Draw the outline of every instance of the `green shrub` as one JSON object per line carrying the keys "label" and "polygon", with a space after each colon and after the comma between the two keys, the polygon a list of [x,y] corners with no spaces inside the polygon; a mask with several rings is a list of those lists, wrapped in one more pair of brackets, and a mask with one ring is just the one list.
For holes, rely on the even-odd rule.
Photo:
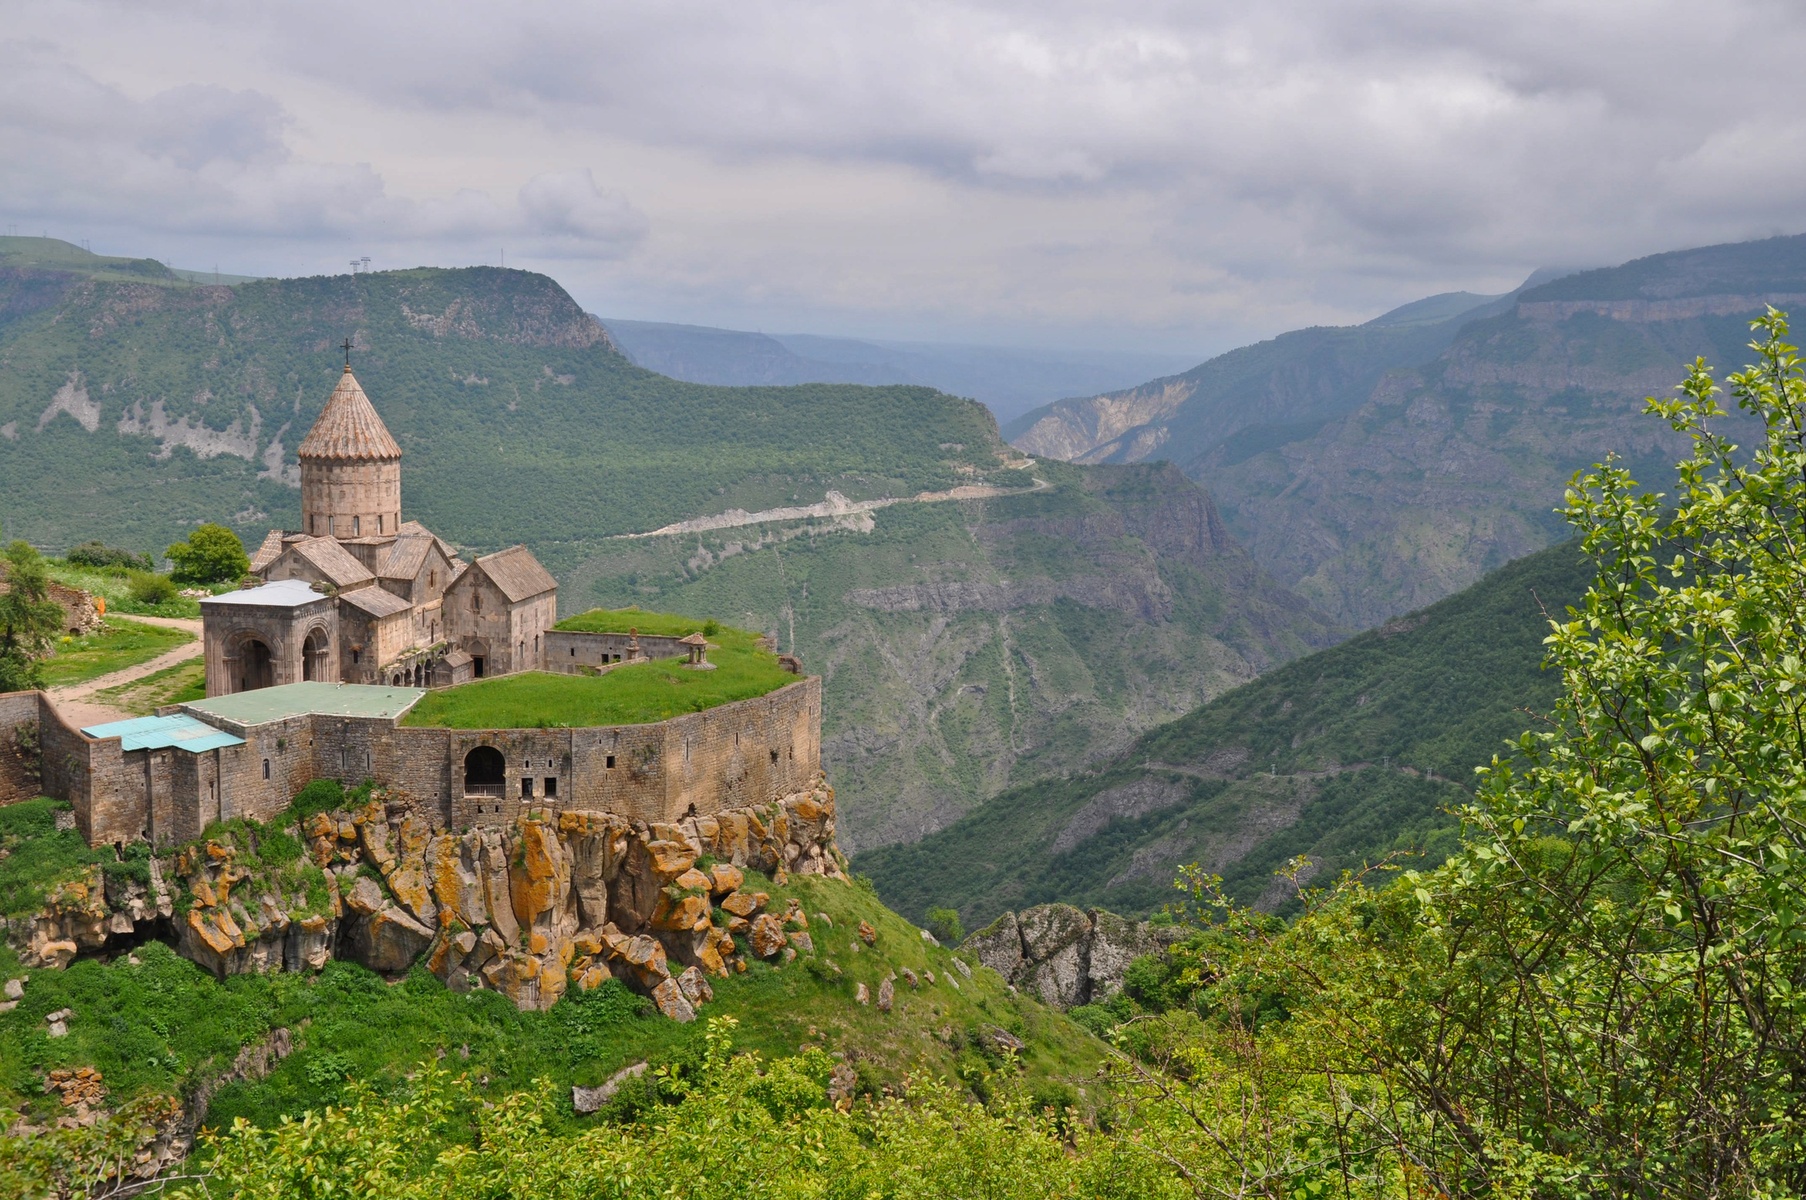
{"label": "green shrub", "polygon": [[342,785],[335,779],[321,778],[309,782],[295,796],[289,810],[295,821],[303,820],[316,813],[343,809],[347,807],[347,797]]}
{"label": "green shrub", "polygon": [[940,907],[930,907],[926,914],[928,930],[944,945],[957,946],[965,940],[965,933],[958,911],[952,908]]}
{"label": "green shrub", "polygon": [[101,855],[89,848],[80,833],[74,828],[58,830],[55,823],[57,812],[69,810],[67,802],[41,798],[0,807],[0,848],[8,852],[0,861],[0,915],[17,916],[40,908],[50,887],[86,866],[100,860]]}
{"label": "green shrub", "polygon": [[281,866],[298,860],[302,856],[303,847],[298,839],[280,830],[271,829],[263,832],[258,836],[257,857],[268,866]]}
{"label": "green shrub", "polygon": [[148,555],[135,553],[121,548],[108,546],[98,540],[93,540],[72,548],[64,558],[71,564],[103,569],[152,571],[155,567]]}
{"label": "green shrub", "polygon": [[175,567],[171,575],[179,581],[205,584],[237,580],[249,571],[249,559],[237,534],[225,527],[214,523],[207,523],[196,528],[186,541],[170,545],[166,552]]}
{"label": "green shrub", "polygon": [[137,603],[147,605],[159,605],[178,600],[178,589],[170,577],[143,570],[134,570],[129,574],[131,598]]}

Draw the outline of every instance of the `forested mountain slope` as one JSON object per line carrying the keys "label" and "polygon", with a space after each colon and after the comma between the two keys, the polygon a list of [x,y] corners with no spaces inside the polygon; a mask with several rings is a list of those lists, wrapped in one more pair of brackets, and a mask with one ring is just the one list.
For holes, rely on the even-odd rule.
{"label": "forested mountain slope", "polygon": [[1463,802],[1473,771],[1552,707],[1559,679],[1541,669],[1547,612],[1558,616],[1586,590],[1592,569],[1570,542],[1511,564],[1457,595],[1328,649],[1291,662],[1147,734],[1092,773],[1013,788],[921,842],[869,851],[855,858],[855,869],[870,874],[888,903],[919,919],[929,906],[957,905],[968,928],[981,927],[1003,911],[1057,900],[1143,914],[1177,898],[1171,883],[1179,866],[1194,862],[1224,877],[1228,891],[1243,902],[1283,911],[1295,893],[1273,873],[1295,855],[1310,856],[1303,878],[1325,878],[1398,850],[1438,858],[1454,847],[1455,821],[1444,810]]}
{"label": "forested mountain slope", "polygon": [[[1640,417],[1645,396],[1668,393],[1684,364],[1701,353],[1720,366],[1744,361],[1748,319],[1769,303],[1785,308],[1806,302],[1806,236],[1664,253],[1618,267],[1567,275],[1439,323],[1407,327],[1423,340],[1414,344],[1374,323],[1349,330],[1307,330],[1226,355],[1184,376],[1093,400],[1062,402],[1014,440],[1031,451],[1088,461],[1172,460],[1211,489],[1228,524],[1264,567],[1345,624],[1361,628],[1436,599],[1563,535],[1551,513],[1571,472],[1616,452],[1644,478],[1664,478],[1682,444],[1660,424]],[[1083,413],[1121,414],[1103,437],[1058,440],[1082,428]],[[1746,438],[1749,426],[1734,413],[1725,428]],[[1157,394],[1170,399],[1150,406],[1139,399]],[[1377,348],[1364,359],[1352,348]]]}
{"label": "forested mountain slope", "polygon": [[[347,335],[360,380],[402,446],[406,514],[475,552],[525,541],[560,579],[565,609],[642,602],[770,629],[828,679],[829,763],[842,794],[843,836],[856,847],[918,835],[1005,786],[1090,761],[1267,666],[1336,638],[1332,624],[1261,574],[1216,519],[1209,497],[1175,470],[1035,468],[1003,443],[983,406],[916,386],[717,387],[686,384],[632,366],[554,280],[522,271],[430,269],[200,287],[144,265],[35,246],[0,270],[0,492],[5,532],[55,551],[95,537],[153,553],[201,521],[224,520],[248,536],[299,522],[294,451],[332,388]],[[699,517],[727,522],[705,532],[622,539]],[[866,510],[861,503],[924,494],[947,498]]]}

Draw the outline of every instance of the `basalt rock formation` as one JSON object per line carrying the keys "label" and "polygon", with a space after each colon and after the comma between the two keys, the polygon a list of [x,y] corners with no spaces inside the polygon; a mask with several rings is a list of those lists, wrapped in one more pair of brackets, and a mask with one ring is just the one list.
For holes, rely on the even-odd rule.
{"label": "basalt rock formation", "polygon": [[528,813],[510,825],[457,832],[432,827],[408,795],[382,791],[357,810],[314,813],[286,832],[226,833],[152,862],[151,880],[109,896],[101,867],[61,886],[31,924],[24,956],[29,965],[61,967],[80,954],[104,952],[111,937],[172,932],[179,952],[220,976],[248,972],[319,970],[331,957],[352,960],[389,975],[403,973],[420,961],[455,990],[495,989],[523,1009],[548,1009],[570,987],[593,988],[611,976],[652,997],[666,1015],[687,1021],[712,994],[706,978],[745,969],[745,957],[779,957],[809,923],[802,911],[765,912],[769,897],[744,887],[748,869],[782,881],[791,873],[845,878],[834,836],[834,792],[822,781],[812,790],[759,806],[664,824],[635,822],[609,812]]}
{"label": "basalt rock formation", "polygon": [[1016,987],[1034,993],[1043,1003],[1063,1009],[1107,999],[1121,989],[1128,966],[1142,954],[1159,953],[1183,936],[1184,930],[1132,921],[1102,910],[1084,910],[1065,904],[1049,904],[1003,915],[991,925],[968,938],[962,946]]}

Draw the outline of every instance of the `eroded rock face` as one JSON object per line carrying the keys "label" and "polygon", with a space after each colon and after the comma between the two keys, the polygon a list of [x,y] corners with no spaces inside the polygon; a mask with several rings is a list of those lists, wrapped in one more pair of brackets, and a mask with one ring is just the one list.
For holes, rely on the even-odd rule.
{"label": "eroded rock face", "polygon": [[1053,904],[1005,914],[990,926],[968,938],[962,947],[1019,989],[1030,991],[1047,1004],[1065,1009],[1106,999],[1120,990],[1127,967],[1138,956],[1162,951],[1185,934],[1181,929],[1138,923],[1101,910],[1082,910],[1069,905]]}
{"label": "eroded rock face", "polygon": [[[588,990],[613,977],[650,996],[668,1016],[687,1021],[713,996],[708,981],[745,968],[730,928],[749,934],[770,898],[742,890],[746,870],[845,877],[834,839],[834,792],[823,783],[769,805],[665,824],[636,823],[608,812],[529,813],[510,825],[459,832],[433,828],[403,793],[385,791],[357,811],[314,814],[298,830],[326,886],[285,895],[268,868],[253,870],[235,842],[207,841],[165,860],[183,884],[183,912],[153,859],[150,887],[133,884],[114,897],[100,868],[60,886],[30,927],[26,964],[53,968],[103,948],[110,934],[132,934],[143,920],[171,919],[180,953],[220,976],[253,971],[318,970],[335,955],[387,974],[402,974],[419,960],[455,990],[496,989],[524,1009],[548,1009],[570,986]],[[805,917],[794,906],[783,915],[761,914],[752,952],[766,958],[796,945],[812,950]]]}

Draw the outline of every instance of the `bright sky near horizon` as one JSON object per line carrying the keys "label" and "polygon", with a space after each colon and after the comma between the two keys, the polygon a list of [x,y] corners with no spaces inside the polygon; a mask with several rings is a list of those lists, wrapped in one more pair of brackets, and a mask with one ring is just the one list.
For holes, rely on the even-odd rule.
{"label": "bright sky near horizon", "polygon": [[0,33],[0,231],[44,233],[182,266],[254,274],[334,274],[365,254],[379,267],[506,262],[551,273],[592,311],[647,320],[927,340],[1207,352],[1311,323],[1350,323],[1435,291],[1506,291],[1539,265],[1599,265],[1666,249],[1806,230],[1806,8],[1779,2],[1373,0],[1236,2],[947,2],[459,2],[11,0]]}

